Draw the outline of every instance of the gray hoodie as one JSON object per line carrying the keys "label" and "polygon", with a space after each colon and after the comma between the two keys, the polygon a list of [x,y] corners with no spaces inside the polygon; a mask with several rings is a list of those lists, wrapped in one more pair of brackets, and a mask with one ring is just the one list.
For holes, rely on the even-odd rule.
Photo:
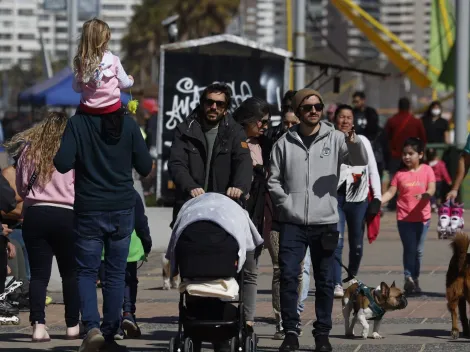
{"label": "gray hoodie", "polygon": [[354,166],[365,166],[368,162],[367,152],[360,139],[356,137],[354,143],[347,143],[344,133],[335,130],[331,123],[321,121],[319,134],[308,150],[302,141],[298,133],[299,125],[293,127],[277,141],[273,148],[271,155],[270,178],[268,182],[268,186],[274,205],[279,209],[280,221],[301,225],[310,225],[333,224],[339,221],[337,206],[337,190],[340,167],[342,163]]}

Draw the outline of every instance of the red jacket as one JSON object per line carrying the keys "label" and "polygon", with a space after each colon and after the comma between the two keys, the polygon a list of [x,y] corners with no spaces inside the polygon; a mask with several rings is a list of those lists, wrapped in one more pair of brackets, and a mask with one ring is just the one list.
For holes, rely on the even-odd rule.
{"label": "red jacket", "polygon": [[[368,239],[370,244],[376,240],[379,234],[380,230],[381,211],[375,216],[366,216],[367,229],[367,233]],[[373,195],[372,190],[373,189],[369,188],[368,200],[369,202],[373,199]]]}
{"label": "red jacket", "polygon": [[416,137],[422,140],[425,146],[427,141],[424,126],[421,120],[417,118],[409,112],[400,112],[387,120],[385,127],[385,133],[389,142],[389,149],[391,153],[391,157],[394,159],[401,159],[404,142],[409,138]]}

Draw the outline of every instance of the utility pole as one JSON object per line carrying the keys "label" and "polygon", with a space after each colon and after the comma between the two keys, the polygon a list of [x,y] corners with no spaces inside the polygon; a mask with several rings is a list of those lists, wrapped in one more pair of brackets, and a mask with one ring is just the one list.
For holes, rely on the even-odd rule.
{"label": "utility pole", "polygon": [[[297,0],[295,7],[296,14],[295,33],[295,57],[299,59],[305,59],[305,50],[306,21],[306,0]],[[305,64],[297,63],[295,65],[295,89],[299,90],[305,87]]]}
{"label": "utility pole", "polygon": [[456,42],[455,85],[455,92],[454,96],[455,102],[455,143],[459,149],[464,146],[466,142],[467,134],[468,102],[467,96],[469,89],[469,35],[470,27],[469,23],[470,11],[470,1],[456,1],[456,13],[457,17],[456,34]]}
{"label": "utility pole", "polygon": [[68,29],[69,51],[69,63],[73,68],[73,59],[75,55],[76,47],[77,33],[78,11],[78,0],[68,0],[68,24],[69,28]]}

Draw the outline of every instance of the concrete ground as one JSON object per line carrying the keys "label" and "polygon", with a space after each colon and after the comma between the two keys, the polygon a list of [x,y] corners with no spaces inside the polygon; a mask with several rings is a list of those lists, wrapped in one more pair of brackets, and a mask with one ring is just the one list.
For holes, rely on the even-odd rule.
{"label": "concrete ground", "polygon": [[[450,316],[446,309],[445,290],[445,275],[451,252],[447,241],[437,240],[436,223],[435,218],[426,243],[420,283],[425,292],[419,297],[410,297],[407,309],[386,314],[380,332],[385,338],[381,340],[345,339],[340,300],[335,301],[333,314],[334,322],[331,339],[335,351],[362,352],[374,351],[415,352],[444,350],[449,351],[470,351],[470,340],[462,338],[455,341],[450,340]],[[137,317],[144,335],[138,340],[126,340],[122,342],[132,351],[160,351],[167,350],[168,342],[177,327],[178,303],[179,296],[176,291],[162,291],[161,264],[161,254],[155,251],[139,271],[140,283],[137,310]],[[368,285],[378,285],[382,280],[390,284],[395,280],[398,286],[403,284],[402,263],[402,248],[397,231],[393,213],[388,213],[383,217],[381,232],[377,241],[372,244],[365,243],[364,255],[359,278]],[[65,341],[64,336],[64,310],[60,294],[52,293],[56,303],[46,308],[47,324],[52,338],[52,342],[39,344],[30,342],[31,328],[28,323],[28,313],[21,313],[21,326],[0,326],[0,351],[77,351],[80,341]],[[257,321],[255,329],[260,338],[259,351],[273,351],[278,349],[280,341],[271,340],[275,329],[271,304],[271,279],[272,267],[266,250],[261,257],[257,304]],[[312,350],[314,343],[310,330],[315,317],[314,306],[314,289],[312,289],[302,318],[304,334],[300,339],[302,350]],[[167,243],[169,233],[167,229],[171,213],[164,209],[155,209],[149,217],[153,224],[158,218],[158,227],[152,226],[152,231],[158,243]],[[466,216],[467,223],[470,223],[470,216]]]}

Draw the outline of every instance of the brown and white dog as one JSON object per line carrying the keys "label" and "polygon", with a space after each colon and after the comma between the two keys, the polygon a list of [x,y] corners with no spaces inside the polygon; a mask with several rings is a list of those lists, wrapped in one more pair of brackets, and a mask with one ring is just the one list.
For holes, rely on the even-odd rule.
{"label": "brown and white dog", "polygon": [[[359,289],[359,284],[356,280],[352,280],[350,285],[345,291],[343,299],[343,314],[345,322],[345,333],[346,337],[354,337],[354,326],[358,320],[362,327],[362,338],[367,339],[369,334],[369,325],[368,320],[374,320],[374,324],[372,336],[375,339],[381,339],[382,337],[379,333],[382,316],[377,316],[371,308],[371,303],[367,297]],[[395,282],[389,287],[384,281],[376,288],[370,288],[371,295],[374,299],[374,303],[385,312],[404,309],[407,305],[407,301],[404,292],[395,286]],[[350,321],[350,316],[353,311],[353,317]]]}
{"label": "brown and white dog", "polygon": [[167,290],[174,289],[178,288],[180,283],[179,275],[176,276],[172,278],[171,277],[170,263],[168,259],[165,258],[165,253],[163,253],[162,256],[162,268],[163,286],[162,290]]}

